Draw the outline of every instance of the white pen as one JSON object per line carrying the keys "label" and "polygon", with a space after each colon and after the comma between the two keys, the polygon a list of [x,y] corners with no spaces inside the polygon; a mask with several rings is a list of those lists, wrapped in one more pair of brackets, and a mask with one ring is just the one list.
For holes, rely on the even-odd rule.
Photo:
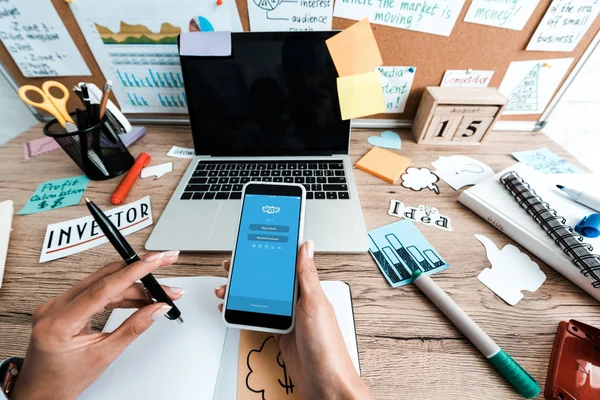
{"label": "white pen", "polygon": [[556,185],[556,187],[566,194],[569,197],[573,200],[583,205],[596,211],[600,212],[600,194],[596,193],[587,192],[579,190],[569,188],[562,185]]}

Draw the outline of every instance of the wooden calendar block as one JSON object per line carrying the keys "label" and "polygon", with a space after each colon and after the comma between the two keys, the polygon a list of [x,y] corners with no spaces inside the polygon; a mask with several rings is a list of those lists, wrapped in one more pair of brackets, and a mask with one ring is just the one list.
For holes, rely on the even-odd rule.
{"label": "wooden calendar block", "polygon": [[470,144],[479,144],[488,132],[492,130],[495,123],[499,118],[508,100],[494,88],[464,88],[442,87],[426,87],[418,110],[412,126],[412,131],[417,143]]}

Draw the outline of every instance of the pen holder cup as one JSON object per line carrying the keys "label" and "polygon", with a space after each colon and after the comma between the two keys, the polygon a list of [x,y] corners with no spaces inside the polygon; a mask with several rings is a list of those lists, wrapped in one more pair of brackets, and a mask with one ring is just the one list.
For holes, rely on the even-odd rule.
{"label": "pen holder cup", "polygon": [[[90,180],[106,180],[121,175],[130,169],[134,163],[134,158],[122,142],[118,134],[107,121],[106,115],[99,123],[87,129],[75,132],[68,132],[55,119],[46,124],[43,130],[45,135],[54,138],[62,148]],[[72,114],[73,120],[77,117]]]}

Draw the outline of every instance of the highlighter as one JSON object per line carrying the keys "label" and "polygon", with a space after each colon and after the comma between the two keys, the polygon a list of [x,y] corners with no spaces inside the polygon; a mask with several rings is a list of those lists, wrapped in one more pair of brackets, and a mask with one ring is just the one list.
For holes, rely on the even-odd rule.
{"label": "highlighter", "polygon": [[126,175],[120,183],[111,197],[110,200],[113,205],[118,205],[122,203],[126,197],[139,175],[142,169],[147,166],[151,159],[151,157],[149,154],[142,152],[138,157],[133,165]]}

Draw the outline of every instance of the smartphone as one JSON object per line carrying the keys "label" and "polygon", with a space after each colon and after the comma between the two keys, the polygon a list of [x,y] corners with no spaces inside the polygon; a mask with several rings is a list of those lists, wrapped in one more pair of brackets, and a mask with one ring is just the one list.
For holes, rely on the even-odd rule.
{"label": "smartphone", "polygon": [[273,183],[250,183],[246,184],[243,191],[240,217],[234,245],[223,311],[223,318],[227,326],[241,329],[277,333],[289,333],[294,328],[296,303],[298,291],[296,264],[299,247],[304,239],[304,214],[306,191],[302,185]]}

